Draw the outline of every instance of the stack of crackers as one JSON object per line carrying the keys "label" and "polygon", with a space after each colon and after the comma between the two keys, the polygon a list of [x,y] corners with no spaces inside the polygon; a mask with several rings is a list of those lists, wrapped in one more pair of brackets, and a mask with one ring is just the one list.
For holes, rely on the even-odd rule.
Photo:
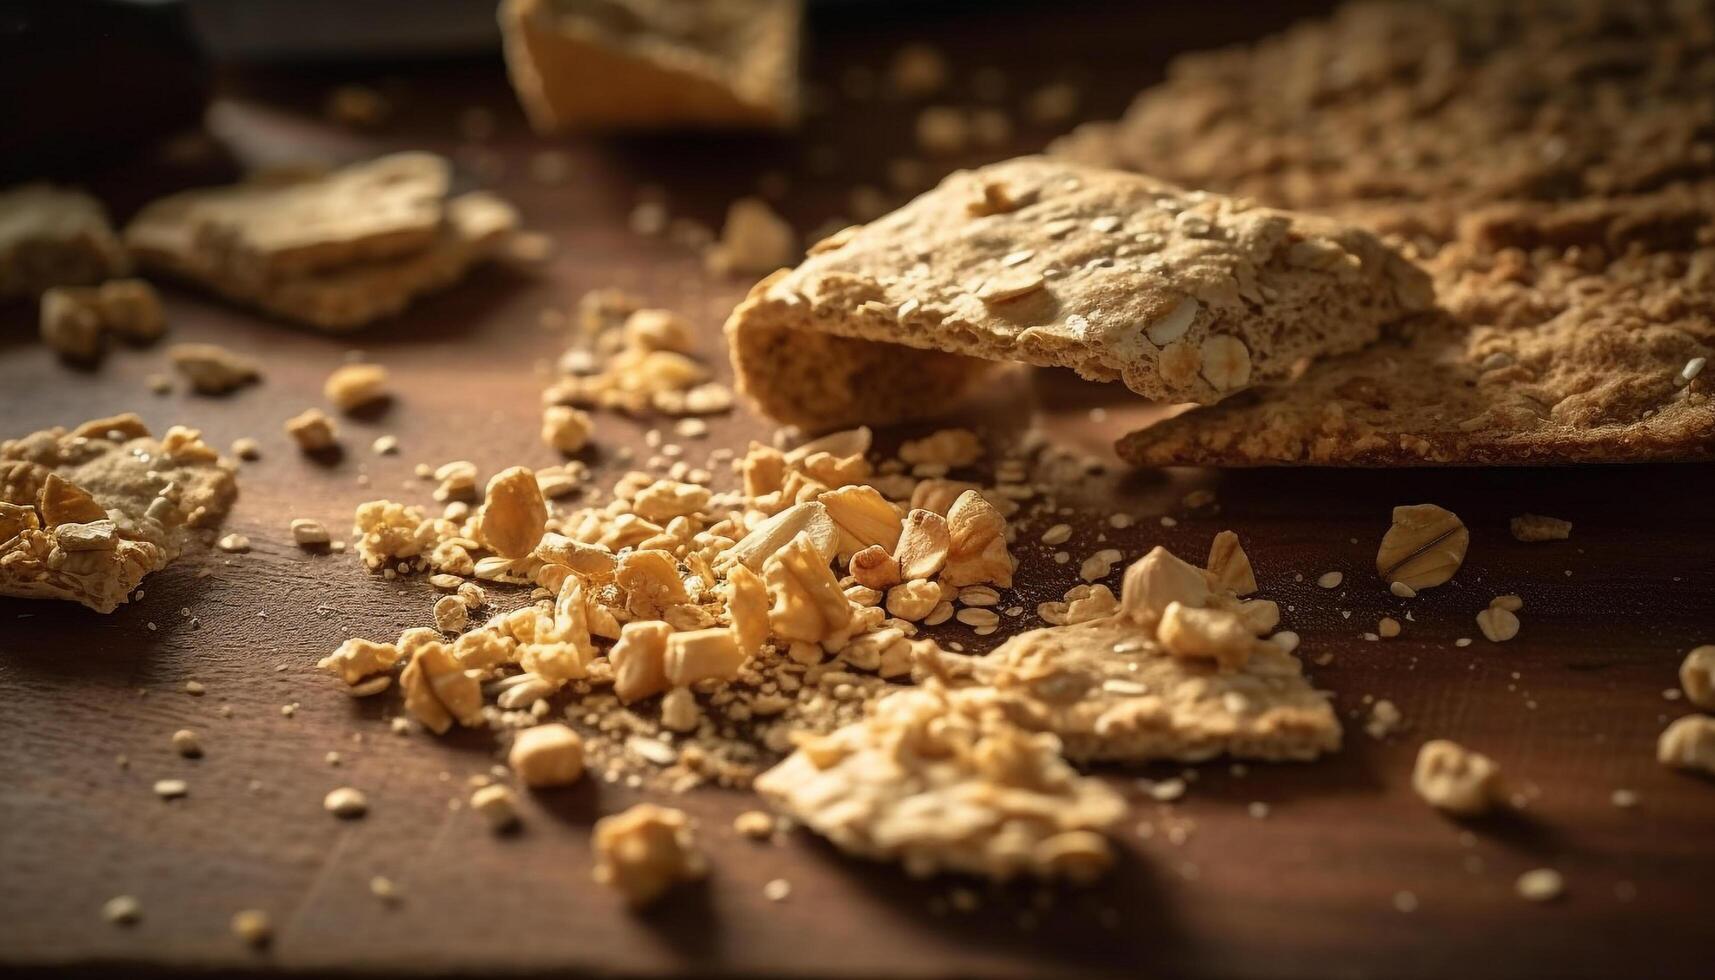
{"label": "stack of crackers", "polygon": [[509,204],[486,192],[450,193],[450,166],[443,157],[406,151],[328,172],[262,173],[236,186],[191,190],[147,205],[124,230],[124,242],[143,267],[195,282],[226,296],[289,320],[331,331],[348,330],[403,310],[414,298],[458,281],[471,266],[496,254],[519,224],[517,213]]}

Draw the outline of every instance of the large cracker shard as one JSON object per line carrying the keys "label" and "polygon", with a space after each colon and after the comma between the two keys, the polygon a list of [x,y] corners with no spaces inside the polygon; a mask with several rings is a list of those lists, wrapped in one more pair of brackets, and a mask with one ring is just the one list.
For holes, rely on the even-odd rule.
{"label": "large cracker shard", "polygon": [[[1145,397],[1210,404],[1255,384],[1287,379],[1308,360],[1357,349],[1377,338],[1382,326],[1430,303],[1427,277],[1371,234],[1330,220],[1259,207],[1247,201],[1192,191],[1141,176],[1028,156],[955,175],[901,209],[863,227],[848,229],[817,245],[799,268],[760,283],[734,312],[727,327],[742,388],[766,411],[799,424],[834,425],[861,414],[863,391],[843,401],[826,391],[821,370],[782,375],[779,350],[791,335],[823,334],[864,341],[990,360],[1068,367],[1093,380],[1118,380]],[[950,381],[906,401],[906,410],[934,411],[943,391],[968,382],[975,370],[955,364]],[[912,357],[897,352],[884,362],[910,365]]]}
{"label": "large cracker shard", "polygon": [[972,678],[1013,699],[1031,723],[1060,737],[1067,757],[1077,761],[1142,762],[1161,759],[1195,762],[1221,755],[1262,760],[1307,760],[1339,748],[1342,732],[1329,702],[1309,685],[1296,658],[1262,642],[1241,669],[1223,672],[1216,663],[1170,656],[1137,625],[1119,616],[1081,624],[1037,630],[1016,637],[970,664]]}
{"label": "large cracker shard", "polygon": [[1060,758],[1058,740],[1051,734],[1029,731],[1014,724],[992,692],[979,689],[950,691],[932,684],[895,693],[874,704],[866,719],[805,741],[795,753],[756,780],[754,788],[781,811],[795,817],[848,853],[867,858],[902,862],[909,873],[920,877],[948,870],[1005,880],[1023,874],[1091,879],[1113,860],[1105,833],[1126,811],[1122,798],[1099,781],[1078,775]]}
{"label": "large cracker shard", "polygon": [[56,428],[0,443],[0,595],[73,600],[104,614],[122,604],[145,576],[164,567],[180,553],[188,527],[217,524],[237,495],[233,467],[204,442],[197,431],[174,426],[157,442],[134,414],[90,421],[72,431]]}
{"label": "large cracker shard", "polygon": [[146,267],[195,281],[229,298],[293,320],[331,331],[348,330],[401,311],[418,296],[456,282],[474,265],[494,255],[519,222],[515,209],[490,193],[474,192],[448,197],[449,169],[446,160],[427,153],[400,153],[330,172],[262,175],[239,185],[186,191],[149,204],[126,228],[125,241],[133,256]]}

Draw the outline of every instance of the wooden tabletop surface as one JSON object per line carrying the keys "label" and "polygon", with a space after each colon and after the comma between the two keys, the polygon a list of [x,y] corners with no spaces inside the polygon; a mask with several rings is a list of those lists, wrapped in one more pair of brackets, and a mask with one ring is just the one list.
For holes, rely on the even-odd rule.
{"label": "wooden tabletop surface", "polygon": [[[538,324],[541,309],[568,309],[585,289],[619,285],[695,319],[707,358],[725,370],[717,327],[746,284],[708,277],[695,254],[625,227],[640,187],[664,187],[672,211],[711,223],[767,169],[792,175],[783,210],[804,230],[838,215],[851,185],[881,184],[884,160],[909,153],[911,113],[894,102],[839,99],[800,136],[542,141],[527,134],[495,62],[227,79],[209,126],[244,164],[423,147],[453,154],[465,181],[501,190],[556,247],[539,270],[492,268],[393,321],[342,339],[289,328],[179,288],[166,289],[172,341],[214,340],[264,360],[264,383],[225,398],[149,394],[145,378],[165,369],[163,349],[117,349],[95,371],[68,370],[35,341],[32,309],[0,311],[0,419],[6,436],[132,409],[154,426],[197,425],[218,447],[254,435],[265,455],[241,468],[241,497],[226,526],[251,538],[253,551],[233,556],[199,546],[146,583],[146,597],[105,617],[68,605],[0,599],[0,955],[8,968],[126,976],[150,972],[689,974],[857,976],[1709,976],[1709,883],[1715,880],[1715,783],[1657,766],[1655,736],[1687,706],[1664,695],[1687,648],[1715,640],[1714,467],[1403,471],[1117,471],[1073,489],[1076,556],[1108,543],[1133,557],[1157,542],[1196,559],[1218,529],[1238,529],[1321,687],[1332,691],[1347,734],[1343,751],[1314,765],[1199,765],[1182,801],[1152,803],[1134,781],[1181,774],[1177,765],[1109,773],[1136,802],[1115,874],[1094,888],[980,887],[974,911],[949,908],[955,881],[911,882],[894,867],[854,863],[801,831],[774,845],[741,840],[729,826],[750,795],[705,789],[667,800],[698,817],[713,876],[638,916],[590,879],[589,825],[649,794],[596,782],[527,798],[523,833],[497,839],[470,810],[449,807],[497,758],[488,733],[395,737],[382,720],[389,698],[354,701],[312,665],[348,635],[383,637],[428,621],[430,586],[367,576],[353,555],[308,555],[291,545],[286,523],[303,515],[343,530],[357,502],[382,496],[428,502],[412,466],[468,457],[484,471],[556,461],[535,432],[543,372],[565,339]],[[1174,50],[1258,33],[1287,19],[1276,4],[1207,24],[1147,5],[1080,4],[891,24],[874,7],[819,15],[811,74],[832,91],[850,66],[879,66],[900,40],[929,36],[947,45],[962,76],[985,64],[1008,67],[1010,102],[1057,77],[1079,81],[1087,117],[1113,116]],[[999,442],[1038,419],[1057,441],[1096,450],[1148,412],[1116,390],[1020,372],[971,412]],[[1392,505],[1428,501],[1452,508],[1473,530],[1469,556],[1456,581],[1407,603],[1381,589],[1371,562]],[[1496,758],[1526,806],[1510,815],[1460,824],[1414,797],[1408,775],[1419,743],[1449,736]],[[314,464],[291,448],[281,422],[319,401],[321,380],[355,348],[393,369],[398,397],[379,417],[345,421],[345,457]],[[332,80],[399,78],[400,117],[373,135],[334,128],[316,110]],[[1076,582],[1034,538],[1022,534],[1020,601],[1030,608]],[[126,162],[88,178],[123,215],[162,186],[164,168]],[[599,483],[623,470],[614,450],[640,444],[649,423],[601,415],[592,460]],[[1472,617],[1500,593],[1523,596],[1522,632],[1509,644],[1484,642]],[[1573,520],[1571,541],[1522,545],[1508,535],[1507,518],[1527,511]],[[241,946],[227,924],[244,907],[269,911],[278,937],[261,953]],[[770,425],[741,411],[715,420],[700,449],[765,437]],[[1515,895],[1515,877],[1540,866],[1565,875],[1566,896],[1541,906]],[[339,822],[322,811],[322,795],[343,784],[368,792],[369,817]],[[494,110],[500,131],[479,146],[458,137],[459,112],[477,104]],[[1381,741],[1364,733],[1370,702],[1385,697],[1401,709],[1406,727]],[[570,175],[553,185],[530,178],[531,155],[550,146],[566,153]],[[101,920],[103,902],[123,893],[142,900],[143,920],[125,929]],[[204,759],[178,758],[168,736],[187,726],[202,734]],[[162,777],[188,780],[189,798],[165,804],[150,789]],[[1365,642],[1382,614],[1405,620],[1402,637]],[[404,900],[389,906],[369,893],[376,874],[397,882]],[[1040,147],[1054,128],[1021,125],[1013,151]],[[1215,492],[1219,513],[1180,503],[1194,487]],[[396,433],[401,454],[374,456],[369,441]],[[790,898],[771,902],[763,884],[790,881]],[[1346,573],[1339,590],[1314,585],[1329,569]],[[1123,532],[1105,526],[1113,512],[1139,518]]]}

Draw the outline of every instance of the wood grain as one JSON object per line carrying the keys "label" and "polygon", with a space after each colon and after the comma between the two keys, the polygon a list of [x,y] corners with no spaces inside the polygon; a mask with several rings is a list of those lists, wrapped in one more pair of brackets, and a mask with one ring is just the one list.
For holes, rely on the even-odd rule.
{"label": "wood grain", "polygon": [[[197,549],[146,584],[146,597],[106,618],[63,605],[0,600],[0,961],[12,971],[176,975],[189,970],[393,973],[828,976],[1706,976],[1715,786],[1653,762],[1655,734],[1686,706],[1663,698],[1685,649],[1715,639],[1715,517],[1708,505],[1711,466],[1511,471],[1154,471],[1098,473],[1071,491],[1074,557],[1110,544],[1133,556],[1156,542],[1197,558],[1218,529],[1237,528],[1305,653],[1348,724],[1345,750],[1314,766],[1199,766],[1184,801],[1149,803],[1132,780],[1178,774],[1179,766],[1110,772],[1152,834],[1125,833],[1119,872],[1089,891],[908,881],[894,868],[849,862],[806,834],[758,845],[729,830],[750,796],[707,789],[673,800],[700,819],[714,875],[639,917],[589,880],[588,826],[645,794],[596,783],[528,798],[524,833],[497,840],[470,811],[448,806],[498,759],[487,734],[395,737],[381,720],[384,698],[355,703],[312,667],[339,640],[426,623],[433,594],[424,582],[373,579],[349,556],[309,556],[289,544],[287,521],[304,515],[344,529],[355,503],[381,495],[427,501],[412,465],[469,457],[484,470],[555,461],[535,434],[541,372],[563,341],[537,324],[542,308],[566,309],[583,290],[619,284],[695,318],[709,359],[720,362],[717,326],[745,284],[708,279],[694,255],[624,229],[638,187],[664,186],[674,212],[710,222],[765,169],[792,174],[791,218],[806,229],[838,213],[853,182],[879,182],[883,161],[908,152],[910,114],[884,101],[847,105],[796,141],[718,137],[565,142],[572,177],[553,187],[529,179],[528,158],[546,145],[526,135],[494,64],[404,70],[402,118],[374,137],[331,130],[314,113],[330,77],[230,78],[210,125],[244,163],[415,146],[453,152],[473,184],[480,168],[558,247],[541,271],[488,270],[397,320],[350,338],[327,338],[269,322],[186,290],[166,292],[173,340],[216,340],[265,359],[265,383],[226,399],[149,395],[144,378],[165,368],[162,349],[117,350],[95,371],[66,370],[34,341],[30,309],[0,311],[0,416],[6,436],[135,408],[153,425],[194,424],[220,446],[246,434],[262,440],[265,458],[242,469],[240,502],[227,525],[255,543],[245,556]],[[924,32],[952,46],[961,69],[1008,64],[1018,93],[1070,70],[1084,79],[1091,115],[1113,115],[1173,49],[1259,31],[1287,15],[1272,4],[1236,21],[1168,14],[1142,4],[1003,9],[902,28],[870,12],[821,16],[815,74],[830,87],[848,64],[880,65],[898,40]],[[1098,449],[1151,409],[1058,376],[1015,374],[973,412],[999,440],[1036,418],[1057,441]],[[1453,508],[1473,529],[1470,557],[1455,582],[1407,603],[1382,590],[1370,564],[1392,505],[1425,500]],[[1416,745],[1442,735],[1493,755],[1529,803],[1519,815],[1459,825],[1431,812],[1408,788]],[[400,398],[379,417],[344,421],[346,455],[324,466],[297,456],[280,424],[319,399],[321,379],[357,347],[394,370]],[[123,210],[184,175],[128,163],[89,178]],[[1026,533],[1021,603],[1057,597],[1077,576]],[[1507,645],[1483,642],[1472,619],[1493,594],[1523,595],[1523,632]],[[608,480],[647,426],[604,415],[591,461]],[[1571,541],[1525,546],[1507,535],[1506,519],[1528,510],[1574,521]],[[1514,877],[1541,865],[1560,869],[1570,888],[1561,902],[1537,907],[1514,896]],[[233,911],[269,910],[279,935],[267,952],[245,950],[227,931]],[[455,114],[476,103],[497,111],[501,133],[478,150],[457,143]],[[365,789],[371,815],[343,823],[321,811],[322,794],[341,784]],[[1367,738],[1360,723],[1375,697],[1398,704],[1409,727],[1384,741]],[[769,426],[742,413],[713,421],[707,445],[741,445]],[[144,920],[128,929],[101,922],[101,903],[122,892],[142,898]],[[167,740],[181,726],[201,732],[207,757],[181,760]],[[810,146],[836,146],[839,173],[808,176]],[[1407,612],[1401,638],[1364,642],[1379,616]],[[1179,500],[1194,487],[1215,491],[1220,513],[1187,512]],[[189,798],[163,804],[150,785],[167,776],[190,781]],[[394,908],[369,895],[371,876],[393,878],[406,897]],[[378,458],[367,447],[382,432],[397,434],[403,453]],[[975,912],[948,911],[954,886],[980,893]],[[1051,132],[1025,127],[1012,150],[1039,146]],[[793,886],[784,903],[762,897],[775,877]],[[1339,591],[1313,585],[1333,568],[1347,575]],[[1617,787],[1639,794],[1635,809],[1610,804]],[[1139,518],[1123,532],[1105,524],[1117,512]]]}

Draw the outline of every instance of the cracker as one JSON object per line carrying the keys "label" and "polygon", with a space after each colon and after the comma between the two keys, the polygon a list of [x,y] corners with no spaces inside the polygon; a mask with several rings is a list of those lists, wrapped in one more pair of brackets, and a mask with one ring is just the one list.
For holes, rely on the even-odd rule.
{"label": "cracker", "polygon": [[1376,347],[1314,366],[1293,384],[1180,415],[1120,439],[1118,453],[1133,464],[1501,465],[1715,458],[1715,376],[1696,370],[1715,350],[1715,250],[1697,240],[1715,217],[1715,182],[1699,189],[1567,204],[1500,204],[1481,210],[1464,221],[1463,239],[1446,246],[1431,263],[1445,311],[1417,321]]}
{"label": "cracker", "polygon": [[[1279,206],[1320,210],[1407,240],[1427,259],[1444,311],[1396,329],[1374,349],[1313,366],[1296,384],[1177,417],[1120,441],[1120,455],[1136,464],[1338,465],[1517,464],[1709,458],[1715,426],[1698,360],[1714,353],[1709,216],[1715,161],[1707,135],[1715,125],[1714,16],[1704,7],[1607,0],[1566,0],[1524,7],[1467,2],[1356,4],[1255,45],[1186,56],[1117,123],[1088,125],[1051,149],[1067,159],[1130,169]],[[1344,70],[1321,70],[1337,52]]]}
{"label": "cracker", "polygon": [[1164,83],[1141,92],[1120,122],[1088,124],[1050,148],[1058,156],[1143,172],[1176,183],[1255,197],[1268,205],[1333,213],[1446,241],[1464,210],[1497,201],[1578,199],[1648,193],[1675,182],[1715,176],[1708,134],[1715,123],[1715,51],[1711,50],[1712,13],[1706,5],[1606,0],[1561,0],[1527,5],[1447,0],[1437,3],[1349,3],[1327,19],[1309,21],[1255,44],[1190,54],[1175,60]]}
{"label": "cracker", "polygon": [[429,153],[405,151],[318,175],[264,176],[234,186],[190,190],[151,203],[136,216],[126,230],[126,243],[145,263],[155,259],[174,264],[188,255],[197,255],[197,265],[220,278],[250,285],[420,252],[434,244],[441,234],[450,170],[447,160]]}
{"label": "cracker", "polygon": [[1069,626],[1045,628],[1021,634],[979,659],[954,664],[980,683],[990,685],[1013,704],[1021,723],[1059,735],[1067,758],[1082,762],[1109,761],[1136,763],[1162,759],[1196,762],[1222,755],[1260,760],[1308,760],[1340,748],[1341,730],[1329,701],[1309,685],[1296,658],[1263,642],[1237,671],[1221,671],[1213,661],[1168,656],[1146,631],[1118,616]]}
{"label": "cracker", "polygon": [[791,756],[756,779],[753,787],[779,811],[797,819],[847,853],[875,860],[900,861],[914,877],[952,871],[1004,880],[1021,874],[1090,878],[1110,865],[1113,855],[1103,834],[1125,814],[1124,800],[1100,781],[1079,775],[1059,757],[1057,740],[1050,734],[1030,732],[1011,723],[990,690],[949,691],[933,683],[896,692],[875,703],[863,720],[805,740]]}
{"label": "cracker", "polygon": [[0,298],[37,295],[54,286],[92,285],[127,272],[129,262],[100,202],[85,193],[37,183],[0,190]]}
{"label": "cracker", "polygon": [[175,427],[157,442],[134,414],[90,421],[72,431],[58,427],[0,443],[0,595],[73,600],[104,614],[118,607],[148,574],[163,568],[180,553],[188,527],[213,526],[229,509],[237,493],[232,465],[201,440],[197,431]]}
{"label": "cracker", "polygon": [[[433,203],[434,221],[423,225],[422,196],[435,187],[445,193],[445,162],[427,154],[398,154],[327,175],[266,180],[210,191],[193,191],[149,205],[126,229],[126,240],[140,263],[197,282],[231,299],[298,322],[330,331],[345,331],[402,311],[417,297],[457,282],[472,266],[496,254],[519,222],[515,208],[492,194],[476,191]],[[280,225],[301,206],[314,230],[294,239]],[[258,246],[230,250],[211,244],[235,235]],[[352,198],[357,188],[377,189],[375,208]],[[205,211],[220,216],[214,224],[229,230],[212,235],[205,232]],[[344,225],[331,210],[337,204],[352,209]],[[264,226],[252,236],[245,223],[254,217]],[[409,193],[388,182],[388,174],[409,187]]]}
{"label": "cracker", "polygon": [[[1359,348],[1375,339],[1382,325],[1429,304],[1427,278],[1372,235],[1335,222],[1252,206],[1247,202],[1178,188],[1147,178],[1029,156],[954,175],[901,209],[868,225],[846,230],[818,244],[800,267],[757,286],[728,321],[729,335],[741,338],[759,331],[816,332],[996,360],[1072,368],[1087,379],[1118,380],[1145,397],[1211,403],[1253,384],[1286,379],[1301,361]],[[771,381],[747,372],[746,390],[762,389]]]}
{"label": "cracker", "polygon": [[802,0],[701,0],[693,4],[664,0],[504,0],[499,16],[511,80],[534,128],[543,133],[582,128],[692,126],[785,126],[798,114],[797,67]]}

